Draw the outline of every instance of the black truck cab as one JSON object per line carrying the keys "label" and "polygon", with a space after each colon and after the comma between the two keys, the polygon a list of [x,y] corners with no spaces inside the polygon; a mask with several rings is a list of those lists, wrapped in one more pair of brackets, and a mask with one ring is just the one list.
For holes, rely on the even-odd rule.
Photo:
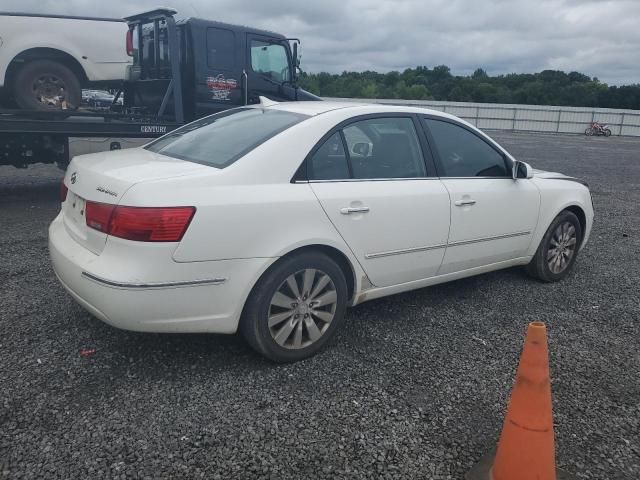
{"label": "black truck cab", "polygon": [[130,28],[127,38],[127,50],[133,56],[134,62],[128,73],[125,101],[129,107],[140,107],[157,110],[159,115],[175,114],[177,121],[188,121],[229,108],[259,102],[258,97],[263,96],[277,101],[320,100],[316,96],[296,86],[299,41],[273,32],[196,18],[174,20],[175,11],[170,9],[158,9],[126,18]]}

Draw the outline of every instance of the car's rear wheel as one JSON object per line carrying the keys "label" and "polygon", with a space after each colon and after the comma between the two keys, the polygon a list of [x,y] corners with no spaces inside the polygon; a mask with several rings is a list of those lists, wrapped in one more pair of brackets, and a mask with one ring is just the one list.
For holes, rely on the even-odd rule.
{"label": "car's rear wheel", "polygon": [[255,286],[245,306],[240,326],[242,334],[252,347],[267,358],[277,362],[289,362],[304,359],[317,353],[333,336],[343,322],[347,299],[347,289],[345,277],[341,269],[332,259],[321,253],[305,252],[281,260],[265,273]]}
{"label": "car's rear wheel", "polygon": [[532,260],[526,268],[529,274],[545,282],[554,282],[563,279],[571,270],[576,260],[582,240],[582,227],[576,215],[569,211],[563,211],[552,222],[544,236]]}
{"label": "car's rear wheel", "polygon": [[23,109],[48,111],[71,110],[77,109],[81,101],[81,84],[77,77],[69,68],[62,64],[51,60],[33,60],[21,67],[15,77],[13,91],[16,103]]}

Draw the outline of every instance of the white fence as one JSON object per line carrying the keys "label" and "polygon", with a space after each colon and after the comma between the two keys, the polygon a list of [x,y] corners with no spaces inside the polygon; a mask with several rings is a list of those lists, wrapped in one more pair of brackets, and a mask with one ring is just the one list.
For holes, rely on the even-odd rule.
{"label": "white fence", "polygon": [[613,135],[634,136],[640,136],[640,111],[616,109],[528,105],[472,103],[435,101],[430,100],[370,99],[337,99],[324,98],[328,100],[334,100],[401,105],[420,106],[446,112],[457,116],[473,124],[482,129],[560,133],[584,134],[585,129],[594,121],[607,124],[611,130]]}

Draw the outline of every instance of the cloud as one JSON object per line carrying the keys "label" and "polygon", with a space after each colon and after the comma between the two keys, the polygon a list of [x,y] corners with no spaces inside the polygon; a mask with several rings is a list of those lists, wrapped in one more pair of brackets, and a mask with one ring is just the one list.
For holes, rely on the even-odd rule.
{"label": "cloud", "polygon": [[[450,66],[454,74],[468,74],[480,66],[491,74],[533,72],[548,68],[569,71],[577,70],[611,84],[640,83],[640,70],[637,66],[637,53],[640,49],[640,2],[636,0],[419,0],[324,0],[320,2],[233,0],[174,0],[173,5],[182,17],[195,16],[264,28],[303,40],[303,68],[308,71],[374,70],[383,72],[421,65],[431,66],[445,64]],[[123,17],[156,6],[156,0],[113,0],[106,2],[91,0],[3,0],[3,10]]]}

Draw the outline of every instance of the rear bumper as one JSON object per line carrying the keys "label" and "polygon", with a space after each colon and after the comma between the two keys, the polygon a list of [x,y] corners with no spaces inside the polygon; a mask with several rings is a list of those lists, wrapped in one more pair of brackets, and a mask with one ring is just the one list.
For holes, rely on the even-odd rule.
{"label": "rear bumper", "polygon": [[63,223],[62,216],[58,216],[49,227],[49,249],[53,268],[60,282],[79,304],[97,318],[115,327],[128,330],[155,332],[197,332],[232,333],[236,331],[244,303],[255,281],[271,263],[273,259],[243,259],[206,262],[176,263],[170,258],[176,244],[147,246],[136,242],[108,241],[102,254],[96,255],[78,244],[68,233]]}

